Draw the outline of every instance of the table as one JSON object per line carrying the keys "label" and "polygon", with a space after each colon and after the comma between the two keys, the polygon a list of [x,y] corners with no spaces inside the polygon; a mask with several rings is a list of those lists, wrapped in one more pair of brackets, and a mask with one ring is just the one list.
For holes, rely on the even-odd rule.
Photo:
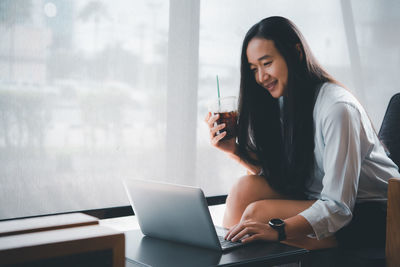
{"label": "table", "polygon": [[133,230],[125,233],[126,243],[126,267],[147,266],[174,266],[178,267],[197,266],[273,266],[273,265],[300,262],[306,257],[309,251],[305,249],[298,248],[275,242],[254,242],[227,252],[223,252],[197,247],[160,239],[144,236],[140,230]]}

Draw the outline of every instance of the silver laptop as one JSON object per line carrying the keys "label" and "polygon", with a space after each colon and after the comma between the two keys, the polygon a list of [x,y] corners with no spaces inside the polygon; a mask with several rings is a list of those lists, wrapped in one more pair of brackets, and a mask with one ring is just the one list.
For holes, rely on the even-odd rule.
{"label": "silver laptop", "polygon": [[159,238],[224,251],[243,245],[241,242],[234,242],[223,240],[227,230],[221,227],[214,226],[203,191],[199,188],[151,181],[139,180],[124,180],[124,186],[140,226],[142,233],[147,236]]}

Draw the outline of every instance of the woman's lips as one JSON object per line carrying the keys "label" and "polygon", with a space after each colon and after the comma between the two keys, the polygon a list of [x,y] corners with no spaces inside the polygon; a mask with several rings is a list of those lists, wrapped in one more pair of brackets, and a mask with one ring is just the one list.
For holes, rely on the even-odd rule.
{"label": "woman's lips", "polygon": [[272,91],[277,83],[277,80],[274,81],[269,83],[264,85],[264,86],[268,91]]}

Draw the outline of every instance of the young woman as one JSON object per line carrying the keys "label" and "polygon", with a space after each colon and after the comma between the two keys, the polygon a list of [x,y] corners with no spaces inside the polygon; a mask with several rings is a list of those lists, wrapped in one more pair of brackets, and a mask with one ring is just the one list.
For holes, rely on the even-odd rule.
{"label": "young woman", "polygon": [[247,168],[249,175],[242,177],[231,189],[227,199],[223,225],[231,229],[225,238],[234,241],[250,242],[257,239],[282,241],[288,244],[311,249],[318,249],[338,246],[381,246],[385,243],[387,180],[391,177],[400,177],[397,167],[386,154],[364,109],[352,95],[322,69],[313,56],[300,32],[292,22],[282,17],[269,17],[256,24],[248,31],[243,42],[241,61],[241,78],[239,104],[238,137],[227,140],[221,140],[226,134],[223,124],[215,125],[219,115],[212,116],[209,112],[206,118],[210,131],[211,143]]}

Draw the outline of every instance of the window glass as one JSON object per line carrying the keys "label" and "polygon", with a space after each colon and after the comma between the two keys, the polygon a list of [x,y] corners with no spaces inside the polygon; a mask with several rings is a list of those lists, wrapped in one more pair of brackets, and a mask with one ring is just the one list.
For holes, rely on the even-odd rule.
{"label": "window glass", "polygon": [[208,129],[204,122],[208,101],[217,96],[216,74],[218,77],[222,96],[238,95],[240,75],[239,71],[241,44],[245,34],[250,27],[263,18],[274,15],[284,16],[292,20],[301,30],[315,55],[324,68],[353,92],[366,108],[377,130],[390,97],[399,90],[400,49],[398,45],[400,37],[397,32],[400,27],[400,3],[394,0],[343,1],[339,0],[314,1],[310,0],[249,0],[245,1],[213,0],[134,0],[1,0],[0,8],[0,219],[129,205],[120,180],[135,178],[158,180],[201,187],[207,196],[226,194],[233,183],[247,171],[210,145]]}
{"label": "window glass", "polygon": [[351,5],[353,14],[357,44],[354,44],[358,49],[360,61],[359,68],[353,71],[359,78],[359,92],[358,96],[367,108],[368,114],[373,122],[376,129],[378,131],[391,96],[400,91],[400,77],[398,74],[400,67],[400,46],[399,48],[400,36],[397,31],[400,27],[400,2],[395,0],[382,1],[374,0],[367,1],[351,1]]}
{"label": "window glass", "polygon": [[118,0],[114,1],[68,0],[5,0],[0,2],[0,201],[0,219],[41,214],[127,205],[128,201],[120,181],[123,177],[134,177],[161,176],[155,166],[163,164],[164,154],[158,152],[165,147],[165,123],[166,73],[169,1],[157,0],[134,1]]}

